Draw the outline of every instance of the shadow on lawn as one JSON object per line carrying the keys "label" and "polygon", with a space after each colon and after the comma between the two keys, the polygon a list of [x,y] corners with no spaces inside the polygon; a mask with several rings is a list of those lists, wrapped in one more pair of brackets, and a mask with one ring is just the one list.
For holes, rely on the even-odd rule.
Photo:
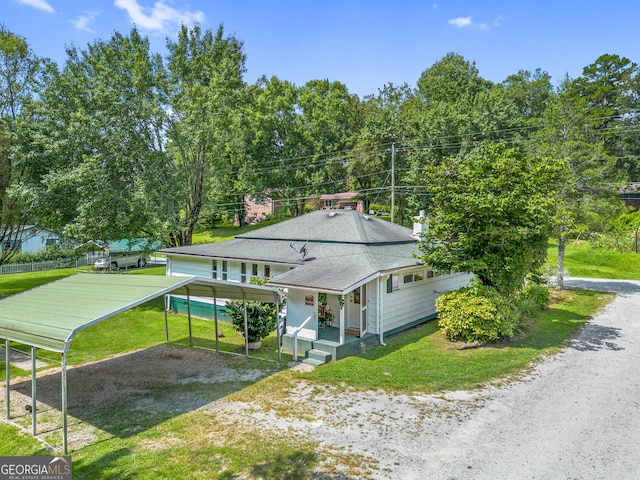
{"label": "shadow on lawn", "polygon": [[[163,344],[101,361],[68,369],[68,415],[120,438],[130,437],[181,414],[192,411],[243,388],[259,379],[276,371],[277,366],[269,362],[261,362],[241,357]],[[61,411],[61,376],[59,371],[37,378],[37,401]],[[31,403],[31,380],[12,385],[12,390],[22,395],[24,404]]]}

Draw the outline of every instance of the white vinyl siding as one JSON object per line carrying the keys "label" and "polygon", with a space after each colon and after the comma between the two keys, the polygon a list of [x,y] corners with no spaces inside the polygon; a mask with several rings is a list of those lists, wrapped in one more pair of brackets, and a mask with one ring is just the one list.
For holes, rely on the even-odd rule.
{"label": "white vinyl siding", "polygon": [[[414,277],[414,281],[388,294],[385,294],[382,300],[382,308],[383,330],[387,332],[402,327],[418,320],[435,314],[435,302],[438,296],[446,292],[466,286],[471,278],[471,274],[453,274],[451,275],[444,275],[416,282]],[[401,272],[401,276],[406,275]]]}
{"label": "white vinyl siding", "polygon": [[173,256],[168,258],[170,261],[170,275],[176,276],[193,275],[211,278],[211,259],[201,258],[181,257]]}
{"label": "white vinyl siding", "polygon": [[[241,282],[243,277],[242,265],[245,265],[244,277],[249,281],[249,266],[245,263],[240,261],[216,259],[168,255],[168,262],[170,268],[169,275],[196,275],[211,278],[216,278],[213,273],[217,271],[217,279],[237,282]],[[252,272],[257,269],[259,277],[264,275],[265,267],[269,267],[271,277],[277,276],[290,270],[289,266],[258,264],[254,264],[250,267]]]}

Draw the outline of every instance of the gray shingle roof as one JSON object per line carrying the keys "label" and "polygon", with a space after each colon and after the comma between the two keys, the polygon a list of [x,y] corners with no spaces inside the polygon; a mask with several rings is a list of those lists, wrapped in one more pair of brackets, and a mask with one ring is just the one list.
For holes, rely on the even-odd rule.
{"label": "gray shingle roof", "polygon": [[319,210],[279,223],[239,235],[235,238],[245,238],[295,241],[328,242],[367,244],[386,243],[411,242],[415,241],[411,236],[413,230],[380,219],[351,210]]}
{"label": "gray shingle roof", "polygon": [[[350,287],[381,272],[418,265],[421,263],[413,256],[417,252],[416,241],[411,235],[410,229],[352,211],[332,210],[315,212],[237,236],[234,240],[224,242],[165,249],[160,251],[170,254],[229,259],[242,261],[289,265],[295,268],[271,279],[270,284],[285,287],[296,287],[341,292],[348,291]],[[298,249],[307,241],[307,255],[303,262],[301,254],[290,246],[291,240]]]}

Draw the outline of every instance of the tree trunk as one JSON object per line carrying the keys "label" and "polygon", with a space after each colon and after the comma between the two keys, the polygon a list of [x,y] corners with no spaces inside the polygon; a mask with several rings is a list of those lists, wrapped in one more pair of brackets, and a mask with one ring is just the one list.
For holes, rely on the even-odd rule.
{"label": "tree trunk", "polygon": [[564,289],[564,268],[565,246],[565,238],[562,234],[558,240],[558,255],[557,262],[556,285],[556,289],[560,290]]}

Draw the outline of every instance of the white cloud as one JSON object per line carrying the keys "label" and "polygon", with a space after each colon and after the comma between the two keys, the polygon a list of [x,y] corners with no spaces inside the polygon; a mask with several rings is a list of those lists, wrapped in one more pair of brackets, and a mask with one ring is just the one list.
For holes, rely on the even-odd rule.
{"label": "white cloud", "polygon": [[186,10],[180,11],[164,3],[164,0],[159,0],[154,3],[153,7],[144,7],[138,4],[138,0],[115,0],[114,4],[116,7],[127,11],[132,22],[142,29],[151,30],[164,30],[168,24],[187,24],[200,23],[204,21],[205,16],[203,12],[198,10],[193,12]]}
{"label": "white cloud", "polygon": [[477,29],[486,31],[491,29],[493,27],[499,27],[502,23],[504,17],[500,16],[496,17],[490,24],[488,23],[480,22],[480,23],[472,21],[471,15],[466,17],[459,17],[449,20],[448,23],[458,28],[463,28],[472,27]]}
{"label": "white cloud", "polygon": [[50,13],[54,13],[54,10],[52,6],[45,0],[18,0],[19,4],[27,5]]}
{"label": "white cloud", "polygon": [[74,25],[76,29],[85,31],[92,32],[92,29],[88,25],[99,16],[103,12],[95,10],[97,11],[85,11],[83,16],[81,15],[74,19],[70,20]]}
{"label": "white cloud", "polygon": [[459,28],[463,28],[468,27],[472,25],[472,21],[470,16],[466,17],[458,17],[454,19],[451,19],[447,22]]}

